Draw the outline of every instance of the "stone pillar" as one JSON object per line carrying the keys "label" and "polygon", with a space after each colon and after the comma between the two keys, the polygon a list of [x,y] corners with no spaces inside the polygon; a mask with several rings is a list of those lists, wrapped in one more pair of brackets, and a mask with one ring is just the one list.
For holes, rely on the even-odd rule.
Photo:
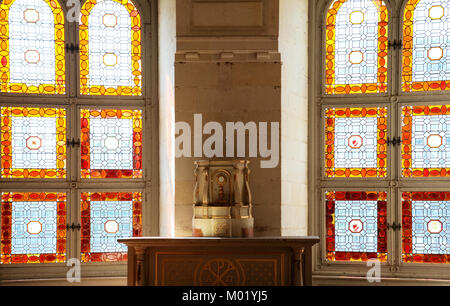
{"label": "stone pillar", "polygon": [[159,55],[158,59],[159,103],[159,170],[160,174],[159,195],[160,200],[159,207],[159,235],[169,237],[175,235],[175,159],[174,144],[175,124],[175,76],[174,65],[176,49],[176,0],[158,0],[158,50]]}
{"label": "stone pillar", "polygon": [[[279,47],[283,64],[282,69],[282,91],[281,100],[282,118],[281,153],[282,193],[281,207],[282,229],[282,236],[292,236],[307,235],[308,211],[308,174],[307,169],[308,161],[308,63],[318,61],[317,57],[308,61],[309,44],[308,37],[308,0],[280,0],[280,24]],[[310,1],[311,5],[315,5],[315,1]]]}

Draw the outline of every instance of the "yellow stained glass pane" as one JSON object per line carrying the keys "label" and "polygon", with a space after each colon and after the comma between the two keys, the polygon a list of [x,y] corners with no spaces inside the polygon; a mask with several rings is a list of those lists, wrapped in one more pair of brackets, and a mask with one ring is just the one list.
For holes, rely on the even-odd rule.
{"label": "yellow stained glass pane", "polygon": [[35,108],[13,107],[1,107],[1,178],[66,178],[66,110],[61,108]]}
{"label": "yellow stained glass pane", "polygon": [[388,37],[388,12],[383,0],[337,0],[332,3],[327,13],[326,28],[325,90],[327,94],[379,93],[387,92],[387,59]]}
{"label": "yellow stained glass pane", "polygon": [[64,14],[57,0],[4,0],[0,6],[0,92],[11,93],[42,94],[65,94],[65,81]]}
{"label": "yellow stained glass pane", "polygon": [[138,96],[142,95],[141,43],[141,22],[139,13],[133,3],[127,0],[105,0],[99,1],[87,0],[82,7],[79,37],[80,43],[80,91],[82,95]]}
{"label": "yellow stained glass pane", "polygon": [[448,31],[450,31],[450,1],[444,0],[409,0],[405,7],[403,18],[403,49],[402,72],[402,89],[406,92],[435,91],[446,90],[450,90],[450,66],[447,64],[449,59],[448,54]]}

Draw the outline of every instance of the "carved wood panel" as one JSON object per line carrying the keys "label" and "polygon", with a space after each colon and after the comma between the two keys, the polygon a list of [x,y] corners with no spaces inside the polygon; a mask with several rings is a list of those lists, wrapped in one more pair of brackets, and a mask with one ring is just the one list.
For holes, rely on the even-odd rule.
{"label": "carved wood panel", "polygon": [[154,263],[154,267],[151,268],[149,273],[154,273],[155,285],[162,286],[187,286],[191,285],[200,286],[276,286],[283,285],[291,279],[290,271],[287,265],[289,261],[286,252],[232,252],[200,252],[158,251],[149,255],[153,260],[148,261]]}

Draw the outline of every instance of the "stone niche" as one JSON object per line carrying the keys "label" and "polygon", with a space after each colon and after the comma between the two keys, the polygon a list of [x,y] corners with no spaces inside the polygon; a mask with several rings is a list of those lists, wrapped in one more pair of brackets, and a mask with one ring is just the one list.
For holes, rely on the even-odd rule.
{"label": "stone niche", "polygon": [[252,214],[252,205],[251,194],[249,186],[249,177],[250,171],[248,167],[249,161],[243,160],[222,160],[218,161],[195,161],[195,180],[192,231],[194,236],[199,237],[253,237],[253,232],[254,220]]}

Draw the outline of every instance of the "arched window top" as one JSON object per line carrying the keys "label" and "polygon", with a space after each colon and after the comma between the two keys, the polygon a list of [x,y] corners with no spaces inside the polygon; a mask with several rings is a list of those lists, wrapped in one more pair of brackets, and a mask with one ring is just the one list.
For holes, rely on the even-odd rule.
{"label": "arched window top", "polygon": [[88,95],[129,95],[138,96],[142,94],[141,80],[142,76],[141,69],[141,24],[140,15],[133,3],[127,0],[87,0],[82,7],[81,11],[80,34],[80,85],[81,94]]}
{"label": "arched window top", "polygon": [[0,6],[0,92],[15,93],[64,94],[65,90],[65,64],[64,33],[64,14],[58,2],[54,0],[4,0]]}
{"label": "arched window top", "polygon": [[387,92],[387,83],[388,13],[383,1],[379,0],[335,0],[329,7],[326,18],[326,50],[325,89],[327,94],[377,93]]}
{"label": "arched window top", "polygon": [[403,90],[407,92],[417,91],[446,90],[450,89],[450,55],[448,32],[450,31],[450,1],[446,0],[408,0],[405,7],[403,19],[403,39],[404,43],[403,50],[402,79]]}

